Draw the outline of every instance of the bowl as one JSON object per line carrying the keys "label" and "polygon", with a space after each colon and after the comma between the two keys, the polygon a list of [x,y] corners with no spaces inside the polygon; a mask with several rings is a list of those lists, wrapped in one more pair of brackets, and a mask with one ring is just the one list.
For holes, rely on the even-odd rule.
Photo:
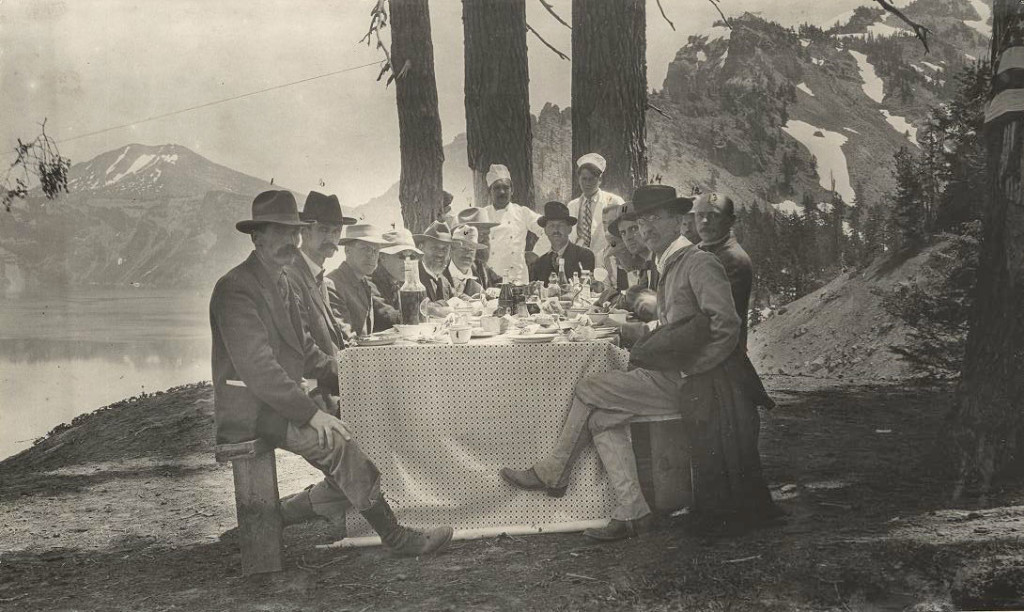
{"label": "bowl", "polygon": [[589,312],[587,315],[593,325],[600,325],[606,322],[609,317],[609,313]]}
{"label": "bowl", "polygon": [[613,312],[608,314],[608,319],[620,324],[624,324],[627,322],[628,312],[625,311],[621,312]]}
{"label": "bowl", "polygon": [[395,324],[393,327],[398,333],[401,338],[409,340],[414,340],[418,338],[423,328],[421,325],[415,325]]}

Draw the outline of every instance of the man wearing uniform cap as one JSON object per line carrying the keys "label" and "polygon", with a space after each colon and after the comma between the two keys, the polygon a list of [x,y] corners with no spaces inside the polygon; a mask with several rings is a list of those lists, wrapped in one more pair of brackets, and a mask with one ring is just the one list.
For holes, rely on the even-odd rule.
{"label": "man wearing uniform cap", "polygon": [[500,164],[492,164],[486,175],[486,179],[492,204],[483,208],[492,220],[499,224],[490,231],[490,265],[507,282],[515,281],[525,284],[528,280],[528,262],[525,256],[527,233],[532,231],[539,239],[532,252],[539,254],[549,250],[548,241],[537,221],[541,216],[532,210],[512,202],[513,188],[512,181],[508,168]]}
{"label": "man wearing uniform cap", "polygon": [[607,239],[604,233],[604,208],[614,204],[621,205],[625,202],[621,197],[600,189],[603,174],[606,168],[606,160],[598,153],[589,153],[582,156],[576,161],[577,171],[577,178],[582,194],[568,203],[569,212],[579,220],[570,238],[572,242],[589,249],[600,257],[607,247]]}
{"label": "man wearing uniform cap", "polygon": [[386,242],[376,226],[368,224],[356,224],[348,227],[343,238],[338,242],[345,250],[345,259],[339,267],[327,275],[334,285],[334,291],[330,294],[332,306],[341,318],[352,326],[358,336],[368,335],[372,333],[389,327],[385,319],[377,320],[369,277],[378,266],[379,250]]}
{"label": "man wearing uniform cap", "polygon": [[[295,497],[306,508],[284,508],[286,521],[291,512],[305,515],[326,513],[331,520],[344,520],[343,508],[350,505],[362,514],[390,549],[399,555],[416,556],[436,551],[451,541],[452,528],[444,527],[418,531],[400,525],[380,490],[380,473],[353,438],[347,424],[318,405],[302,388],[303,377],[334,382],[332,391],[337,394],[338,362],[317,347],[307,330],[286,267],[295,260],[302,226],[294,196],[288,191],[268,191],[257,195],[252,204],[252,218],[236,223],[236,229],[251,236],[254,248],[253,254],[218,280],[210,300],[210,315],[216,436],[219,444],[244,443],[261,437],[282,449],[300,455],[324,474],[320,504],[309,495]],[[342,516],[330,515],[340,509]]]}
{"label": "man wearing uniform cap", "polygon": [[463,224],[454,228],[452,232],[451,261],[445,270],[444,274],[452,286],[454,294],[463,298],[476,296],[483,291],[483,287],[474,274],[474,265],[477,251],[486,247],[477,241],[478,231],[475,227]]}

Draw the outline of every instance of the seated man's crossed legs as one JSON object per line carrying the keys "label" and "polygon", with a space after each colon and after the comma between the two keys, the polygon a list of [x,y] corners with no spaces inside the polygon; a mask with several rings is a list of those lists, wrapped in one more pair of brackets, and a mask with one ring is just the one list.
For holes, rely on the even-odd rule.
{"label": "seated man's crossed legs", "polygon": [[585,535],[604,540],[619,539],[635,535],[649,526],[651,517],[649,507],[641,492],[629,427],[634,417],[678,414],[678,390],[682,379],[677,372],[665,372],[642,369],[628,371],[614,371],[582,380],[577,384],[570,409],[554,448],[549,455],[527,470],[501,469],[501,477],[514,486],[525,489],[545,489],[549,495],[559,497],[564,494],[571,470],[581,450],[589,441],[593,441],[615,495],[617,506],[610,523],[605,528],[588,530]]}

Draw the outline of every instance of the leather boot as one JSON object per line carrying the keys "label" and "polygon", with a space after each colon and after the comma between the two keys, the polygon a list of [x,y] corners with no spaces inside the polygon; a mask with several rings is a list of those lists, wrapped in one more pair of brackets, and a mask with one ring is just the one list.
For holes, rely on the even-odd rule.
{"label": "leather boot", "polygon": [[303,523],[311,520],[321,518],[314,512],[309,494],[310,488],[304,490],[282,498],[280,502],[283,521],[284,526]]}
{"label": "leather boot", "polygon": [[381,537],[382,543],[399,556],[417,556],[430,554],[439,550],[449,543],[452,537],[453,529],[449,526],[431,528],[423,531],[416,530],[399,525],[396,518],[387,502],[382,498],[370,508],[362,513],[364,517]]}
{"label": "leather boot", "polygon": [[313,508],[310,493],[312,486],[300,492],[282,498],[280,502],[283,522],[283,526],[295,525],[317,520],[328,520],[332,527],[333,536],[339,540],[347,538],[347,526],[344,512],[336,516],[323,516],[316,513]]}
{"label": "leather boot", "polygon": [[648,514],[640,518],[629,520],[624,520],[612,519],[606,526],[599,528],[591,528],[584,531],[584,536],[601,541],[612,541],[635,537],[652,529],[654,516],[652,514]]}

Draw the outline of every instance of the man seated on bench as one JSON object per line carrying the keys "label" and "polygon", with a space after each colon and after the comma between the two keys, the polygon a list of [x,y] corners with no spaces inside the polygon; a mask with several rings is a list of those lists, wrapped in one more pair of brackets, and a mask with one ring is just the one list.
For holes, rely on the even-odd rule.
{"label": "man seated on bench", "polygon": [[285,268],[294,262],[300,240],[300,228],[308,224],[299,219],[295,199],[289,191],[267,191],[257,196],[252,203],[252,218],[236,223],[237,230],[251,235],[255,251],[218,281],[211,297],[212,365],[218,443],[238,443],[262,437],[289,451],[300,455],[324,473],[323,492],[349,504],[362,514],[388,547],[401,556],[415,556],[435,552],[451,541],[452,527],[440,527],[419,531],[401,526],[381,494],[379,470],[361,450],[344,422],[318,407],[299,385],[304,376],[337,383],[337,363],[317,347],[303,324],[300,305]]}
{"label": "man seated on bench", "polygon": [[546,490],[549,495],[562,496],[573,464],[583,446],[591,437],[605,469],[618,505],[611,520],[606,527],[586,530],[585,535],[598,540],[616,540],[637,535],[651,527],[652,513],[641,491],[629,429],[633,417],[678,414],[682,410],[684,418],[695,420],[703,418],[709,402],[707,394],[698,395],[694,383],[718,367],[736,348],[740,325],[723,265],[711,254],[700,250],[681,234],[685,215],[692,207],[692,198],[678,197],[674,188],[663,185],[646,185],[635,190],[632,203],[649,250],[659,254],[655,262],[661,278],[657,292],[657,321],[650,324],[656,330],[649,333],[643,324],[632,324],[645,329],[640,341],[658,344],[683,353],[680,359],[665,358],[666,352],[659,349],[656,362],[627,371],[614,371],[581,380],[576,387],[570,410],[551,455],[526,470],[501,469],[500,477],[517,488]]}

